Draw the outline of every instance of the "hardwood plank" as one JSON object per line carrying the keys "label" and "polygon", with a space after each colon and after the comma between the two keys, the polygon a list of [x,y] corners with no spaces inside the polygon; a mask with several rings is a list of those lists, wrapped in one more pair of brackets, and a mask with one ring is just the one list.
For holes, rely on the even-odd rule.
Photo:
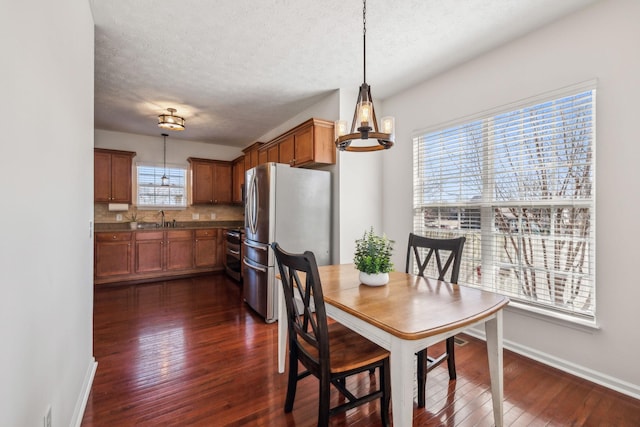
{"label": "hardwood plank", "polygon": [[[283,409],[287,377],[277,373],[277,325],[264,323],[242,300],[241,287],[221,273],[202,277],[110,288],[96,287],[94,305],[94,352],[98,367],[82,423],[83,427],[102,426],[309,426],[316,424],[318,382],[312,376],[300,382],[292,414],[285,414]],[[504,355],[505,399],[505,425],[512,426],[584,426],[601,425],[640,426],[640,401],[564,373],[505,350]],[[486,347],[484,342],[463,335],[467,345],[456,347],[457,380],[450,383],[446,366],[441,366],[430,372],[427,381],[426,408],[418,408],[414,403],[414,426],[492,426],[493,422]],[[379,403],[374,402],[331,418],[331,426],[381,426]],[[361,392],[374,385],[378,378],[363,374],[349,384]],[[429,348],[430,354],[436,354],[444,348],[439,345]],[[338,393],[333,393],[332,402],[338,402]]]}

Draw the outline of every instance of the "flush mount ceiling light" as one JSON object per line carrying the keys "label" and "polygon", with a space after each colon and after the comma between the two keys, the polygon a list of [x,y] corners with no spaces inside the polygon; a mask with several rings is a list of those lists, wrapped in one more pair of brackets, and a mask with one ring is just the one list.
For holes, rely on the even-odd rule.
{"label": "flush mount ceiling light", "polygon": [[178,111],[173,108],[167,108],[168,114],[162,114],[158,116],[158,126],[161,128],[176,131],[180,131],[185,129],[185,119],[182,117],[173,114]]}
{"label": "flush mount ceiling light", "polygon": [[168,134],[164,133],[160,134],[163,136],[164,140],[164,148],[163,155],[164,171],[163,175],[161,178],[161,186],[169,186],[169,178],[167,177],[166,160],[166,139],[168,135]]}
{"label": "flush mount ceiling light", "polygon": [[[366,82],[366,0],[363,0],[363,64],[364,74],[363,83],[360,87],[350,133],[347,134],[347,120],[339,120],[335,122],[335,143],[338,150],[343,151],[366,152],[392,148],[394,141],[394,117],[383,117],[381,123],[381,131],[379,131],[372,98],[370,86]],[[377,140],[377,144],[361,145],[350,145],[354,141],[360,140],[367,143],[369,139]]]}

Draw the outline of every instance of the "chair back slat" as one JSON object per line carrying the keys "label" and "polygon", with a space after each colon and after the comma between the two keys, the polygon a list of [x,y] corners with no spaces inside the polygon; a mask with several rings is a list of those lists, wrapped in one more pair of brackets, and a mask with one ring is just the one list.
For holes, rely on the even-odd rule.
{"label": "chair back slat", "polygon": [[281,249],[275,241],[272,245],[280,272],[287,312],[290,346],[295,347],[299,357],[306,358],[313,363],[318,365],[318,369],[325,366],[329,369],[329,344],[328,327],[321,285],[315,257],[313,253],[309,251],[299,254],[291,254]]}
{"label": "chair back slat", "polygon": [[[465,241],[465,237],[450,239],[434,239],[410,233],[408,242],[405,272],[409,273],[412,258],[420,276],[425,276],[425,271],[433,258],[436,269],[438,280],[444,280],[457,284],[461,262],[461,257]],[[421,251],[426,252],[426,256],[422,260]],[[446,260],[443,265],[442,260],[446,255]],[[446,276],[450,271],[448,279]]]}

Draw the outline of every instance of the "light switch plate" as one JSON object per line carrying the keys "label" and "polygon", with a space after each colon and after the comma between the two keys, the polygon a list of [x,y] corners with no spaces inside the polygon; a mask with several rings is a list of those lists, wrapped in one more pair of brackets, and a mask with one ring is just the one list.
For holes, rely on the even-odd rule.
{"label": "light switch plate", "polygon": [[123,217],[122,218],[122,214],[116,214],[116,221],[122,221]]}
{"label": "light switch plate", "polygon": [[217,216],[215,212],[213,214],[212,212],[210,216],[211,220],[215,220]]}
{"label": "light switch plate", "polygon": [[199,213],[193,213],[192,215],[192,219],[195,220],[199,220]]}

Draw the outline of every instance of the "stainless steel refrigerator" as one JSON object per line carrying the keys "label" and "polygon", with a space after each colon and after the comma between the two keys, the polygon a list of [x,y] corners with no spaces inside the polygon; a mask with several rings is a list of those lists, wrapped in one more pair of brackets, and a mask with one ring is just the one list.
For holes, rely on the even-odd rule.
{"label": "stainless steel refrigerator", "polygon": [[273,252],[269,246],[271,242],[278,242],[283,249],[290,252],[303,252],[307,250],[313,251],[320,266],[330,263],[331,203],[331,182],[330,172],[290,167],[289,165],[269,162],[246,171],[245,233],[243,267],[243,290],[245,302],[269,323],[277,320],[277,297],[275,276],[278,272]]}

